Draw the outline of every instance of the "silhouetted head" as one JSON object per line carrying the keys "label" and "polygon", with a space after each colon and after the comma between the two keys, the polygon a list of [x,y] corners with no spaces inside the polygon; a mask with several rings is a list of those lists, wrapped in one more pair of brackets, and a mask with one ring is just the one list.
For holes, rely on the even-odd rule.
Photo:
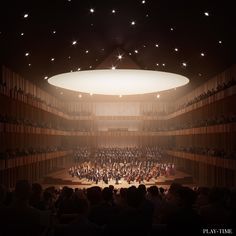
{"label": "silhouetted head", "polygon": [[4,200],[5,201],[7,193],[6,190],[5,186],[4,186],[0,184],[0,204],[3,204]]}
{"label": "silhouetted head", "polygon": [[146,186],[144,184],[140,184],[138,187],[139,192],[140,190],[141,195],[145,196],[146,194]]}
{"label": "silhouetted head", "polygon": [[159,191],[157,186],[152,186],[148,188],[148,193],[152,196],[154,197],[159,195]]}
{"label": "silhouetted head", "polygon": [[38,183],[33,183],[32,186],[32,194],[41,195],[42,191],[42,186]]}
{"label": "silhouetted head", "polygon": [[91,205],[94,205],[100,203],[102,198],[101,188],[97,186],[93,186],[95,187],[88,188],[87,191],[87,197]]}
{"label": "silhouetted head", "polygon": [[17,182],[15,188],[15,193],[16,199],[21,201],[25,201],[29,200],[29,199],[31,192],[31,186],[27,180],[21,180]]}
{"label": "silhouetted head", "polygon": [[209,201],[212,203],[223,203],[225,199],[225,190],[222,188],[218,187],[214,187],[210,190],[209,197]]}
{"label": "silhouetted head", "polygon": [[126,198],[127,200],[127,204],[132,207],[138,207],[140,204],[142,200],[142,196],[141,191],[136,188],[135,186],[132,186],[127,189]]}
{"label": "silhouetted head", "polygon": [[177,192],[179,196],[180,201],[180,205],[186,207],[192,207],[192,206],[194,203],[196,199],[196,195],[197,196],[195,192],[191,189],[187,187],[181,187]]}
{"label": "silhouetted head", "polygon": [[89,208],[89,204],[87,199],[83,199],[78,197],[75,197],[73,200],[73,206],[75,207],[73,207],[75,211],[75,213],[83,215],[87,215],[88,213]]}
{"label": "silhouetted head", "polygon": [[107,187],[105,187],[102,191],[102,196],[104,201],[108,202],[112,201],[113,197],[113,192],[111,188]]}

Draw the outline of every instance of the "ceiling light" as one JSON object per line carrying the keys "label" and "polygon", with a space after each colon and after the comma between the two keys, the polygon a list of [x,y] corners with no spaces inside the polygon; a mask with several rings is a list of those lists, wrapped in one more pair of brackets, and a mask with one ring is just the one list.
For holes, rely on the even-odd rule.
{"label": "ceiling light", "polygon": [[158,92],[166,90],[185,85],[190,81],[187,78],[181,75],[171,73],[146,70],[117,69],[114,70],[110,69],[106,70],[90,70],[77,72],[67,73],[60,74],[49,78],[48,82],[53,85],[58,87],[80,92],[107,95],[127,95],[144,94]]}
{"label": "ceiling light", "polygon": [[121,60],[123,58],[122,55],[118,55],[118,59]]}

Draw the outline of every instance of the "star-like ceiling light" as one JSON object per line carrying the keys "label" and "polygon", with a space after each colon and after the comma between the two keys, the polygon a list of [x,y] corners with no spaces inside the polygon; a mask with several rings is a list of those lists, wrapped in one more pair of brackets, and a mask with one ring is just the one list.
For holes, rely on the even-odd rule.
{"label": "star-like ceiling light", "polygon": [[112,14],[115,14],[116,12],[116,10],[114,8],[112,11]]}
{"label": "star-like ceiling light", "polygon": [[120,53],[117,57],[120,61],[123,57]]}
{"label": "star-like ceiling light", "polygon": [[90,11],[90,13],[94,13],[95,12],[94,8],[91,8]]}
{"label": "star-like ceiling light", "polygon": [[155,71],[148,70],[114,69],[110,69],[106,70],[91,70],[76,72],[59,74],[52,77],[48,79],[48,82],[53,85],[62,88],[71,90],[90,94],[111,95],[130,95],[143,94],[154,93],[175,88],[187,84],[189,81],[189,79],[181,75],[171,73]]}
{"label": "star-like ceiling light", "polygon": [[209,12],[204,12],[205,17],[206,16],[209,16]]}
{"label": "star-like ceiling light", "polygon": [[77,43],[77,41],[73,41],[72,44],[72,45],[76,45]]}
{"label": "star-like ceiling light", "polygon": [[131,25],[133,26],[137,23],[135,21],[131,21]]}
{"label": "star-like ceiling light", "polygon": [[29,14],[27,13],[25,13],[23,17],[26,18],[28,18]]}

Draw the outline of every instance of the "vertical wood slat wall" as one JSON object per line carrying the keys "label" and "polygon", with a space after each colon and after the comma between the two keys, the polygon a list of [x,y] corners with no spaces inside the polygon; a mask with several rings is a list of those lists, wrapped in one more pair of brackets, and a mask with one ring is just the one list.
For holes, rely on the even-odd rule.
{"label": "vertical wood slat wall", "polygon": [[[0,114],[7,117],[13,117],[18,120],[27,119],[37,122],[51,121],[56,122],[56,118],[42,109],[36,108],[40,106],[40,101],[55,107],[59,107],[63,108],[63,105],[58,100],[36,86],[5,67],[2,67],[1,83],[6,84],[6,88],[3,87],[1,92],[8,96],[0,95]],[[25,156],[0,156],[0,179],[3,184],[10,188],[14,186],[17,180],[22,179],[27,179],[32,182],[38,180],[43,176],[48,173],[59,168],[62,168],[71,164],[72,159],[71,155],[72,151],[68,150],[69,151],[58,151],[34,154],[32,154]],[[0,142],[0,153],[4,153],[8,149],[12,149],[43,148],[50,146],[54,146],[58,147],[62,146],[63,138],[59,136],[43,134],[38,134],[37,132],[25,133],[23,129],[22,132],[7,132],[3,129],[1,129],[0,134],[1,141]],[[21,126],[13,126],[18,129],[23,127]],[[24,96],[21,91],[24,90]],[[33,130],[37,130],[36,126]],[[29,97],[35,97],[32,99]]]}

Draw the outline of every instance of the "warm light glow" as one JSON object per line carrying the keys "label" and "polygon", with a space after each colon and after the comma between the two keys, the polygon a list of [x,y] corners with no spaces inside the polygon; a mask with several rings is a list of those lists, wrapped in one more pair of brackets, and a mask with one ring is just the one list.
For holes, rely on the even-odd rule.
{"label": "warm light glow", "polygon": [[146,70],[136,70],[118,69],[114,70],[110,69],[111,70],[92,70],[76,72],[60,74],[52,77],[48,79],[48,82],[53,85],[70,90],[93,94],[112,95],[127,95],[144,94],[158,92],[182,86],[188,83],[190,81],[185,77],[177,74],[162,72]]}

